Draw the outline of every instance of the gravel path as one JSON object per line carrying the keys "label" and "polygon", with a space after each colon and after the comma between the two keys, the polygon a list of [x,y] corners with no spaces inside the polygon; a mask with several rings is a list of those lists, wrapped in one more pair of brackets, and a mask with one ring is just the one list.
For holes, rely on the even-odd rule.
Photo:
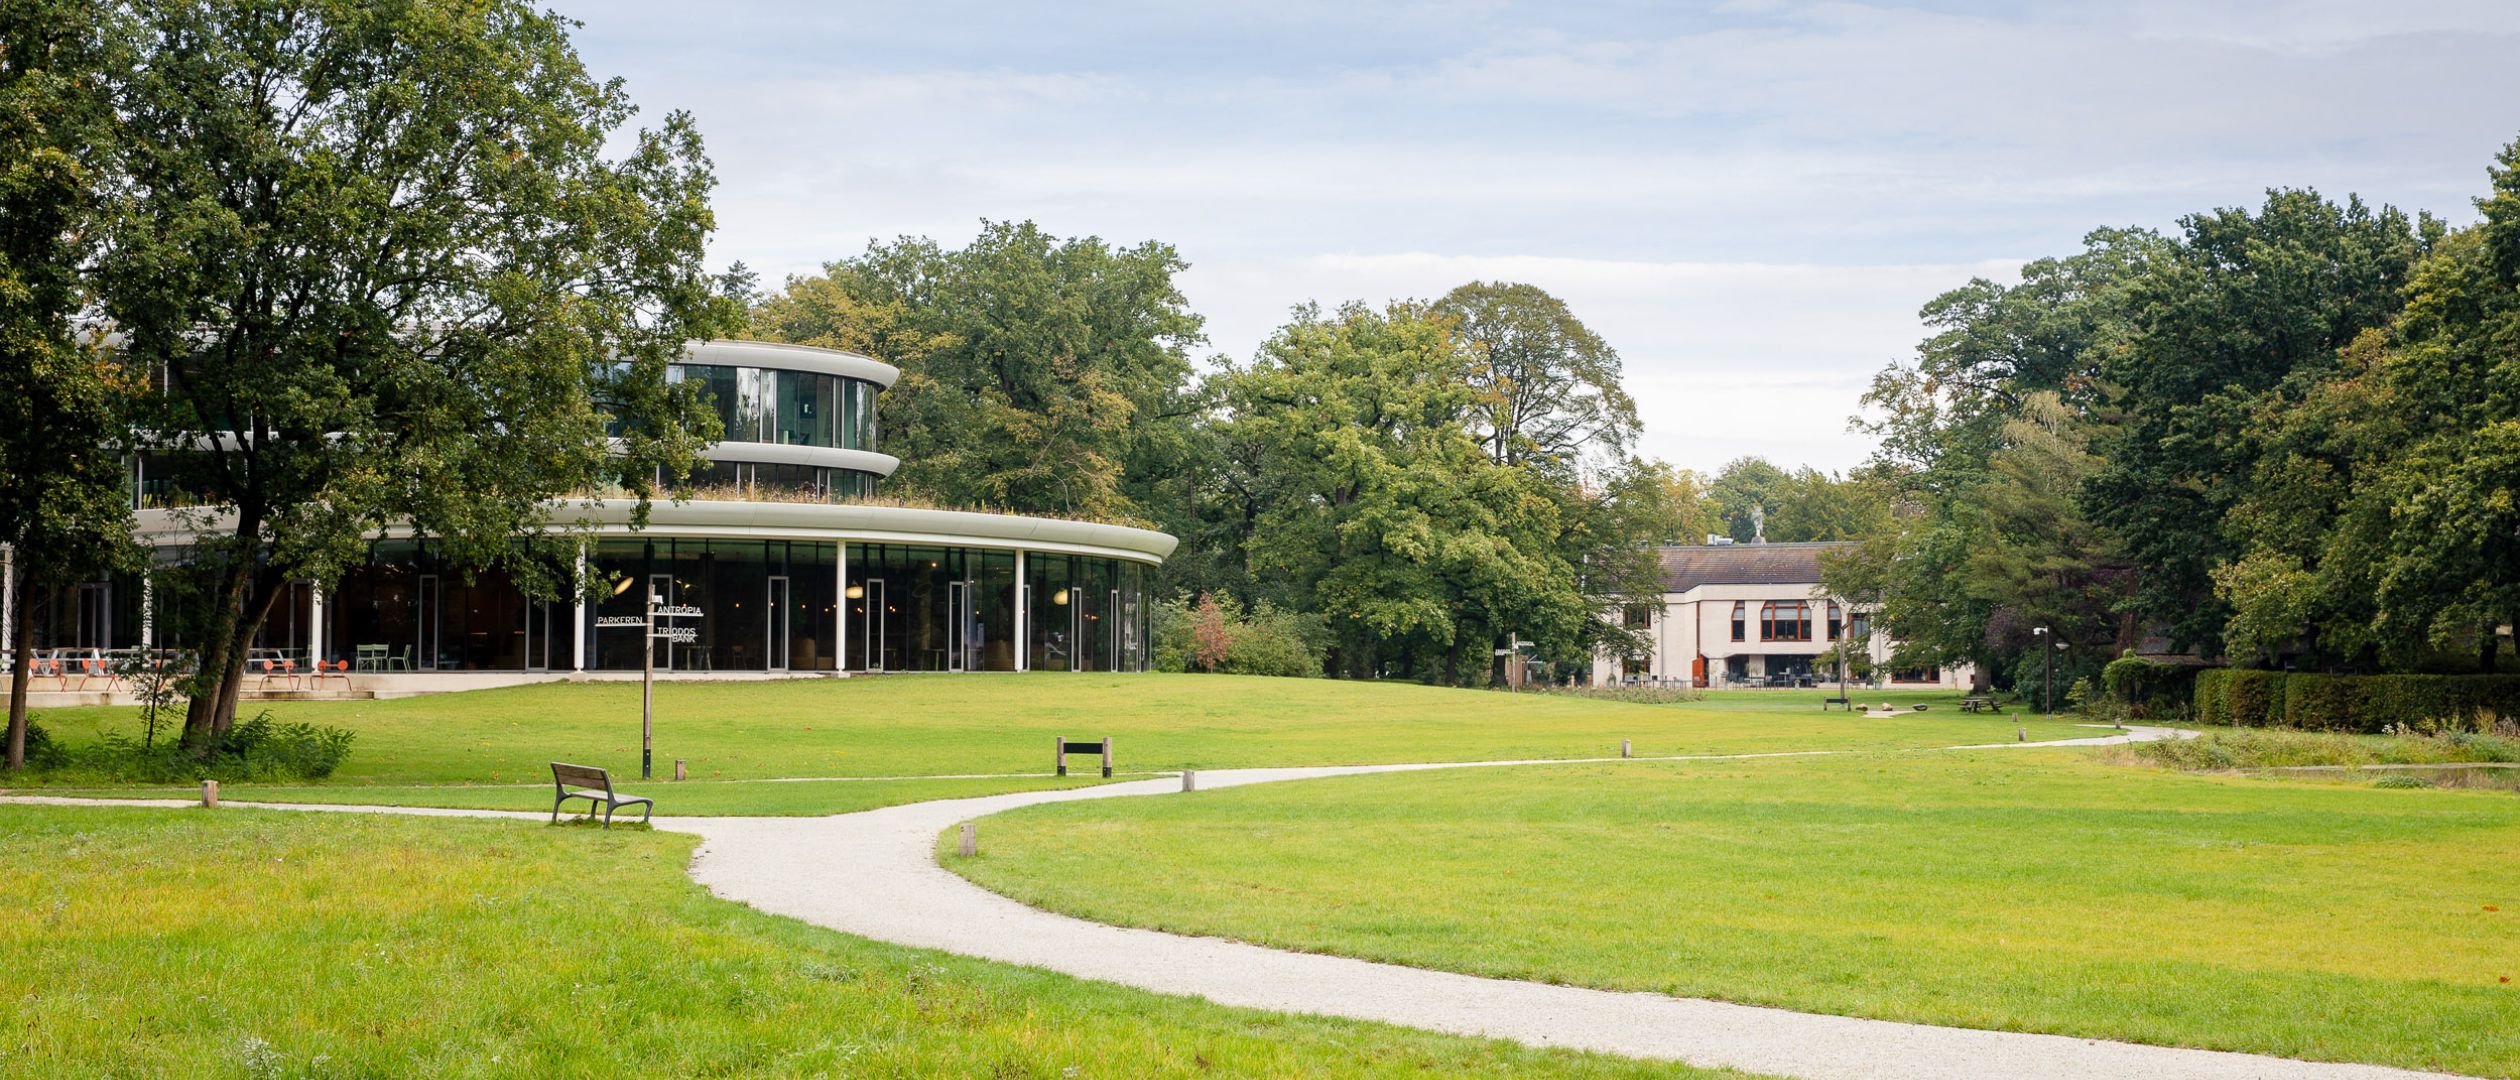
{"label": "gravel path", "polygon": [[[1810,1014],[1712,1001],[1491,979],[1106,925],[1033,909],[985,890],[938,866],[932,855],[939,833],[962,821],[1040,803],[1179,792],[1177,778],[919,803],[823,818],[656,818],[656,826],[704,838],[689,872],[716,895],[843,932],[1251,1008],[1350,1017],[1462,1034],[1819,1080],[1979,1080],[1990,1077],[2036,1077],[2060,1080],[2364,1080],[2440,1075],[2377,1067]],[[1201,790],[1279,781],[1430,769],[1575,763],[1551,760],[1201,771]],[[282,809],[536,818],[545,815],[415,808],[226,802]],[[2170,729],[2133,728],[2123,735],[1954,749],[2100,745],[2192,735]],[[175,800],[79,800],[0,795],[0,802],[190,806]],[[1841,753],[1814,752],[1650,759],[1703,760]]]}

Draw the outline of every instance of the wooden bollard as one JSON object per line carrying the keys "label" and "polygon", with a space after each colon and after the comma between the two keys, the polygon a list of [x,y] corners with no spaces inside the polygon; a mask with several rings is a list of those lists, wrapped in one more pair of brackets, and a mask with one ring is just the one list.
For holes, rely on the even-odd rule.
{"label": "wooden bollard", "polygon": [[1632,747],[1631,740],[1623,739],[1621,745],[1621,758],[1632,758]]}
{"label": "wooden bollard", "polygon": [[1181,774],[1182,785],[1181,790],[1185,792],[1193,792],[1197,790],[1197,774],[1195,770],[1185,770]]}
{"label": "wooden bollard", "polygon": [[683,781],[687,779],[686,763],[684,759],[675,759],[673,780],[678,781]]}
{"label": "wooden bollard", "polygon": [[1113,777],[1113,759],[1112,740],[1109,736],[1102,739],[1101,768],[1101,777],[1108,778]]}
{"label": "wooden bollard", "polygon": [[213,809],[217,808],[219,804],[218,782],[214,779],[204,779],[202,783],[200,799],[202,807]]}
{"label": "wooden bollard", "polygon": [[1065,749],[1066,741],[1064,735],[1054,735],[1054,760],[1057,776],[1062,777],[1068,775],[1065,763]]}
{"label": "wooden bollard", "polygon": [[977,856],[976,822],[965,822],[960,825],[958,850],[960,856],[968,858]]}

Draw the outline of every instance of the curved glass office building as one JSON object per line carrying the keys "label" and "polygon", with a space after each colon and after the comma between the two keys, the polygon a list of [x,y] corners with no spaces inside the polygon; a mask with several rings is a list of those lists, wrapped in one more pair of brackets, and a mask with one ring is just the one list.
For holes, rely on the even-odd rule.
{"label": "curved glass office building", "polygon": [[[684,672],[1141,671],[1149,664],[1150,572],[1175,547],[1175,538],[1150,530],[1091,522],[861,504],[900,463],[878,450],[877,400],[900,373],[868,357],[828,349],[731,341],[697,344],[670,378],[705,384],[727,434],[706,452],[711,464],[679,489],[686,501],[654,503],[646,527],[633,529],[628,502],[569,507],[596,523],[572,566],[547,567],[559,579],[587,576],[604,585],[602,600],[533,600],[504,574],[443,564],[426,542],[390,532],[370,542],[366,561],[335,583],[296,585],[272,615],[257,648],[300,663],[349,661],[355,674],[639,671],[640,632],[598,623],[606,616],[639,615],[648,596],[700,610],[693,642],[653,645],[658,670]],[[75,651],[184,646],[177,601],[142,575],[38,591],[33,626],[39,648]],[[182,562],[188,525],[152,503],[145,462],[137,485],[141,531],[157,542],[160,566]]]}

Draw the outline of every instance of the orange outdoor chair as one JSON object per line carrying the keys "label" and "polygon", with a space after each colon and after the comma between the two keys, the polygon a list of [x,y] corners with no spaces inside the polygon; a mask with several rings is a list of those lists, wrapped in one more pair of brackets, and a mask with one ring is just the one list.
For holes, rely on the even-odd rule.
{"label": "orange outdoor chair", "polygon": [[[94,680],[103,679],[109,691],[118,681],[118,677],[114,670],[110,661],[100,658],[84,658],[79,661],[81,684],[80,690],[86,690]],[[66,690],[66,672],[63,679]]]}
{"label": "orange outdoor chair", "polygon": [[349,674],[350,664],[348,660],[330,661],[315,660],[313,664],[313,673],[310,685],[319,685],[324,679],[338,679],[345,690],[352,688]]}
{"label": "orange outdoor chair", "polygon": [[296,688],[298,680],[294,659],[282,659],[264,659],[253,661],[261,666],[262,678],[258,685],[266,689],[274,678],[284,678],[290,688]]}

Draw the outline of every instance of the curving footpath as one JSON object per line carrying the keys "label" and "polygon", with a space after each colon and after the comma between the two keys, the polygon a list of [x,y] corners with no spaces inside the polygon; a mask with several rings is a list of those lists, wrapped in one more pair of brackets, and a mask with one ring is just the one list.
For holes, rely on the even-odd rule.
{"label": "curving footpath", "polygon": [[[1096,923],[1034,909],[978,887],[935,863],[938,834],[960,822],[1038,803],[1176,793],[1180,782],[1169,779],[918,803],[822,818],[662,818],[655,826],[704,838],[689,873],[718,896],[851,934],[1245,1007],[1379,1021],[1451,1033],[1819,1080],[1977,1080],[1991,1076],[2061,1080],[2373,1080],[2443,1075],[2381,1067],[1822,1015],[1712,1001],[1485,978]],[[1668,758],[1509,761],[1201,771],[1201,790],[1280,781],[1415,770],[1641,760],[1709,760],[1866,752],[1812,751]],[[1948,748],[1979,749],[2099,745],[2193,735],[2171,729],[2131,728],[2124,736]],[[265,808],[535,818],[545,815],[413,808],[229,802]],[[1,797],[5,802],[184,806],[190,802]]]}

